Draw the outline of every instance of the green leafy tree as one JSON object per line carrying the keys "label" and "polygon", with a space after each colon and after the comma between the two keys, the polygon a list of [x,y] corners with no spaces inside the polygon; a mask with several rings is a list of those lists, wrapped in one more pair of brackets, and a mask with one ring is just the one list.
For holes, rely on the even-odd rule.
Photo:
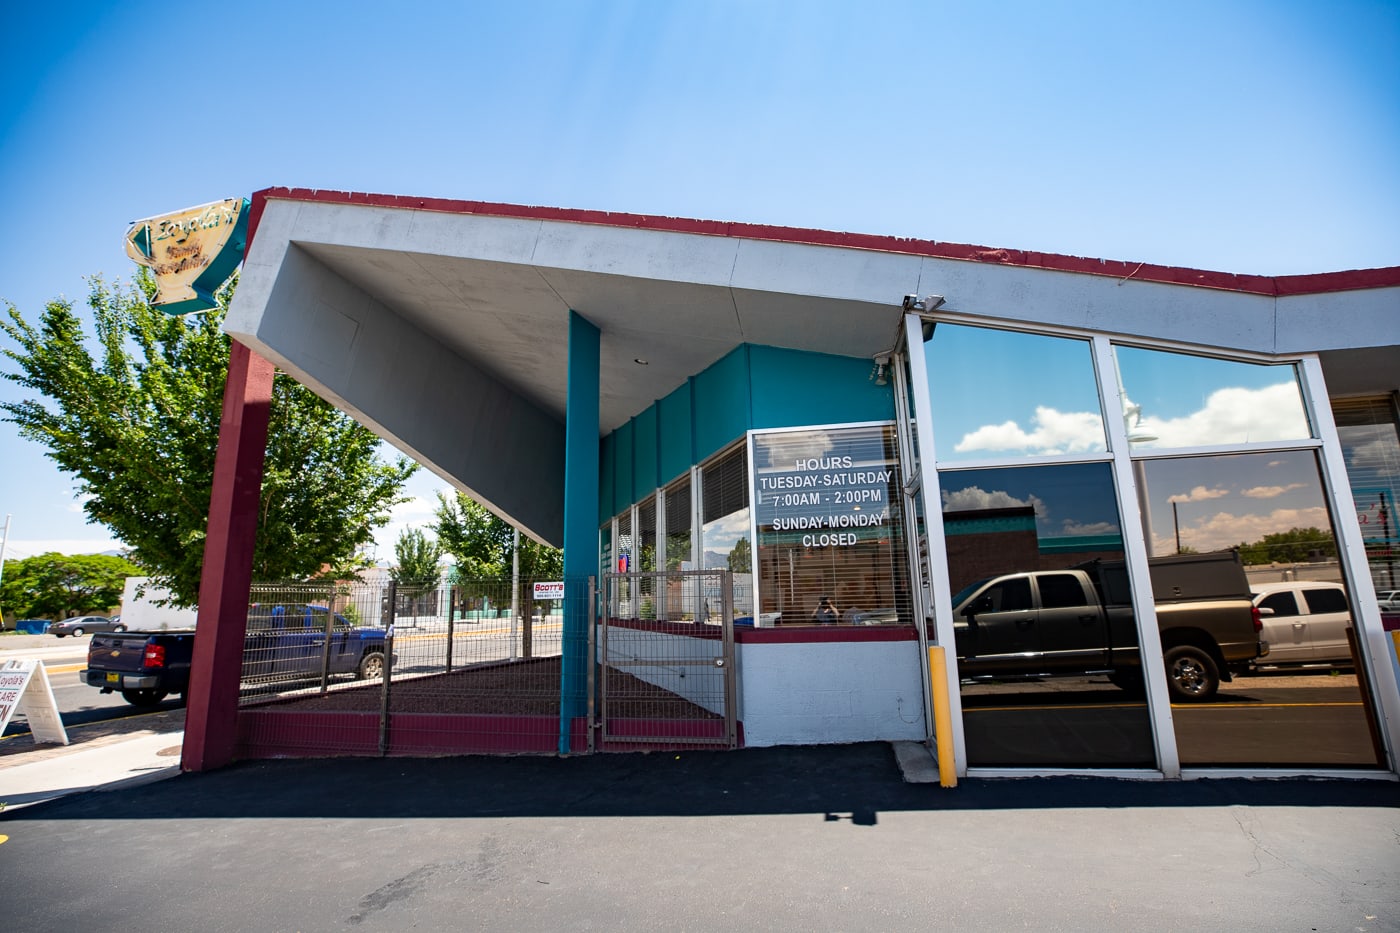
{"label": "green leafy tree", "polygon": [[730,571],[736,573],[751,573],[751,547],[746,537],[738,540],[727,556],[727,564]]}
{"label": "green leafy tree", "polygon": [[509,555],[512,533],[510,526],[472,499],[456,492],[450,500],[439,491],[434,523],[430,525],[444,551],[452,557],[459,582],[474,580],[497,580],[510,577]]}
{"label": "green leafy tree", "polygon": [[[435,521],[432,526],[443,548],[455,560],[454,582],[463,601],[489,597],[501,605],[509,605],[514,553],[512,527],[469,497],[456,492],[450,500],[439,492]],[[522,537],[520,544],[519,567],[522,592],[516,595],[523,615],[522,650],[525,657],[532,655],[533,581],[561,580],[563,565],[562,551]]]}
{"label": "green leafy tree", "polygon": [[[48,457],[73,476],[90,520],[105,526],[130,549],[132,557],[183,606],[197,601],[230,341],[220,328],[235,282],[220,290],[217,310],[175,319],[149,305],[155,287],[144,269],[128,287],[110,286],[99,277],[91,278],[88,303],[95,320],[95,352],[91,352],[81,319],[67,300],[52,301],[32,325],[12,305],[0,327],[13,343],[0,349],[19,369],[2,375],[35,395],[0,407],[22,436],[46,446]],[[356,555],[388,517],[415,465],[408,461],[382,462],[374,434],[286,375],[275,376],[254,562],[255,579],[278,580],[350,575],[365,563]]]}
{"label": "green leafy tree", "polygon": [[109,555],[66,555],[50,552],[30,558],[6,561],[0,591],[0,605],[21,617],[43,617],[59,619],[82,614],[107,614],[120,604],[126,577],[145,573],[140,567],[121,557]]}
{"label": "green leafy tree", "polygon": [[428,538],[420,529],[410,528],[401,533],[395,545],[397,566],[391,570],[391,578],[401,584],[410,584],[427,589],[435,587],[441,582],[442,576],[440,561],[443,554],[442,548],[436,540]]}
{"label": "green leafy tree", "polygon": [[[439,493],[434,522],[431,526],[444,550],[455,561],[459,580],[510,580],[512,572],[513,552],[513,530],[510,525],[464,494],[457,493],[450,499]],[[525,581],[560,580],[563,570],[563,555],[560,549],[544,545],[522,536],[520,543],[520,576]]]}
{"label": "green leafy tree", "polygon": [[1269,534],[1250,544],[1240,544],[1239,549],[1242,561],[1248,565],[1302,562],[1312,559],[1315,555],[1327,558],[1335,558],[1337,553],[1335,540],[1330,532],[1316,527],[1294,528],[1284,532]]}

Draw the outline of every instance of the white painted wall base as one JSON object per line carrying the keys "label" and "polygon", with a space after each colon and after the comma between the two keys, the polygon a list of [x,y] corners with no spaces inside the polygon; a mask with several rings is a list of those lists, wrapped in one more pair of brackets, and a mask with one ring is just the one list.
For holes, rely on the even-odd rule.
{"label": "white painted wall base", "polygon": [[744,744],[749,747],[806,744],[836,744],[865,741],[924,740],[924,701],[917,641],[894,642],[747,644],[736,645],[740,700],[738,713],[743,725]]}

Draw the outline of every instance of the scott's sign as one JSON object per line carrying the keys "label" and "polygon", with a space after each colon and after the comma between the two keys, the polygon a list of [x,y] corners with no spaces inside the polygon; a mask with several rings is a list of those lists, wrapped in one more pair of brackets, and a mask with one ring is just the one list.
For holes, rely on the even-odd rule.
{"label": "scott's sign", "polygon": [[151,269],[158,286],[153,305],[174,316],[215,308],[214,293],[229,277],[242,259],[247,235],[249,201],[242,198],[232,198],[137,222],[127,231],[125,244],[127,254],[136,262]]}

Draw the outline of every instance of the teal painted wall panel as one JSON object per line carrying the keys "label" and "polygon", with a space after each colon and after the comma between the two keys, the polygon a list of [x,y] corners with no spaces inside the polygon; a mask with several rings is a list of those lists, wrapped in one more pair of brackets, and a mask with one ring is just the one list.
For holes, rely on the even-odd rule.
{"label": "teal painted wall panel", "polygon": [[613,435],[616,447],[614,458],[614,481],[615,499],[611,515],[615,514],[630,506],[632,502],[630,492],[633,487],[633,478],[634,438],[633,423],[629,421],[618,428]]}
{"label": "teal painted wall panel", "polygon": [[657,409],[655,404],[633,418],[634,462],[634,470],[631,501],[638,501],[654,492],[658,484],[657,464],[658,454]]}
{"label": "teal painted wall panel", "polygon": [[703,460],[742,436],[749,428],[750,408],[748,345],[741,345],[693,378],[694,454],[697,461]]}
{"label": "teal painted wall panel", "polygon": [[694,461],[693,452],[692,384],[688,381],[654,405],[658,412],[658,454],[660,483],[667,483],[688,472]]}
{"label": "teal painted wall panel", "polygon": [[854,422],[885,421],[893,418],[893,385],[876,386],[871,378],[872,360],[758,346],[742,345],[604,438],[599,514],[612,516],[684,474],[695,465],[744,435],[747,430]]}
{"label": "teal painted wall panel", "polygon": [[615,507],[616,499],[614,484],[615,434],[609,434],[600,441],[599,492],[599,517],[609,517],[617,511]]}
{"label": "teal painted wall panel", "polygon": [[873,363],[871,359],[845,357],[762,346],[750,346],[749,357],[752,391],[752,428],[757,429],[811,425],[890,420],[894,418],[893,379],[886,386],[877,386],[871,378]]}

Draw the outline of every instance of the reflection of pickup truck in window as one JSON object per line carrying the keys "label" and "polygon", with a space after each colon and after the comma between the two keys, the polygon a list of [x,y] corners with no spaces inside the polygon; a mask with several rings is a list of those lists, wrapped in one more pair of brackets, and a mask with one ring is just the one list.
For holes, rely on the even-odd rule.
{"label": "reflection of pickup truck in window", "polygon": [[[244,682],[290,681],[349,674],[362,678],[378,678],[383,674],[386,632],[382,629],[356,626],[339,613],[331,615],[326,607],[310,605],[252,606],[248,616],[241,675]],[[82,673],[83,681],[107,693],[118,691],[132,705],[153,706],[169,695],[187,692],[196,631],[96,633],[90,643],[87,669]]]}
{"label": "reflection of pickup truck in window", "polygon": [[[977,679],[1107,673],[1112,682],[1126,689],[1141,689],[1141,665],[1125,562],[1097,560],[1063,570],[1025,572],[984,579],[967,586],[953,598],[956,646],[961,677]],[[1149,561],[1154,603],[1173,701],[1203,701],[1213,696],[1221,682],[1269,651],[1258,635],[1261,627],[1243,569],[1234,551],[1155,558]]]}

